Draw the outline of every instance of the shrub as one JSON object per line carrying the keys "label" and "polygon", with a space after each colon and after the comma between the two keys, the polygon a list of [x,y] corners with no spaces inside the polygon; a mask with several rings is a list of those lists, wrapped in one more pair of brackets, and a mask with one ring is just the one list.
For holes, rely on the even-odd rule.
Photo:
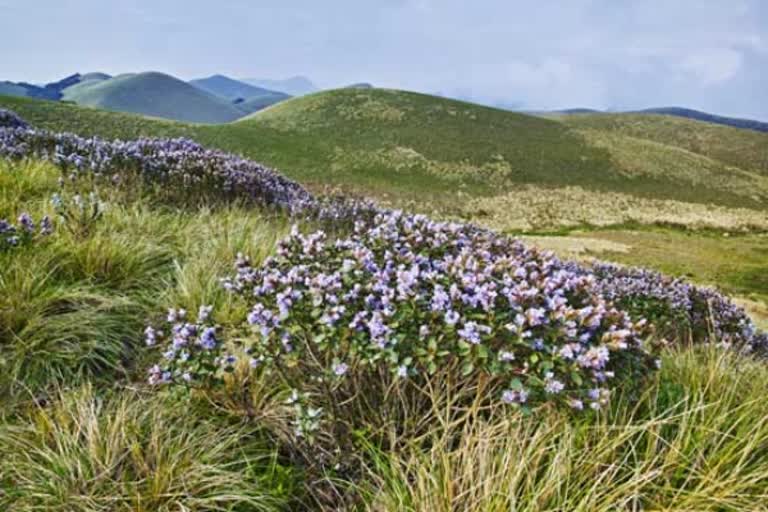
{"label": "shrub", "polygon": [[11,111],[4,109],[0,109],[0,128],[9,128],[14,129],[19,128],[26,129],[30,126],[22,119],[18,115]]}
{"label": "shrub", "polygon": [[314,197],[299,184],[260,164],[222,151],[210,150],[188,139],[153,139],[145,138],[132,141],[107,141],[97,137],[85,138],[70,133],[55,133],[31,128],[10,111],[3,111],[9,121],[0,125],[0,157],[15,159],[34,157],[46,158],[62,169],[64,173],[75,177],[79,174],[88,173],[118,181],[137,175],[143,185],[151,186],[160,193],[173,196],[175,200],[198,204],[203,198],[212,197],[243,202],[262,207],[274,207],[302,217],[310,217],[335,222],[372,215],[376,207],[370,202],[339,197],[319,199]]}
{"label": "shrub", "polygon": [[[594,276],[567,270],[556,258],[495,234],[460,224],[434,222],[425,217],[391,213],[379,215],[372,228],[361,222],[350,236],[330,242],[322,231],[304,237],[296,230],[278,245],[277,254],[256,269],[242,256],[237,262],[237,275],[223,282],[226,288],[243,295],[251,309],[242,325],[227,333],[211,323],[208,308],[202,308],[196,317],[173,309],[168,313],[169,328],[147,328],[147,343],[163,345],[163,361],[150,370],[151,383],[179,383],[208,389],[237,368],[248,367],[294,391],[290,401],[295,413],[290,445],[307,462],[343,472],[355,470],[354,436],[364,431],[381,442],[385,426],[393,423],[406,438],[427,432],[440,404],[447,405],[451,416],[476,403],[485,408],[503,404],[525,410],[542,403],[558,403],[577,410],[603,408],[616,384],[638,385],[655,366],[651,347],[645,343],[645,322],[634,321],[594,292]],[[426,391],[443,387],[453,396],[451,404],[444,401],[446,393]]]}
{"label": "shrub", "polygon": [[661,333],[679,341],[701,342],[711,340],[763,356],[768,356],[768,334],[759,332],[743,309],[714,289],[696,286],[682,279],[670,277],[654,271],[640,268],[630,268],[608,263],[597,263],[591,267],[597,278],[599,292],[626,310],[649,319]]}

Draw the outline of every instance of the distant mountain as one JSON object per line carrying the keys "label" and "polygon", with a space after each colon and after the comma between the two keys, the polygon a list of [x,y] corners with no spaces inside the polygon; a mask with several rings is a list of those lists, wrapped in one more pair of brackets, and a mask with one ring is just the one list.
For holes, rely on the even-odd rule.
{"label": "distant mountain", "polygon": [[231,100],[242,98],[247,98],[269,94],[280,94],[284,96],[286,94],[255,86],[218,74],[206,78],[191,80],[189,83],[212,94]]}
{"label": "distant mountain", "polygon": [[768,123],[754,120],[728,117],[716,115],[691,109],[679,107],[661,107],[641,110],[635,112],[640,113],[658,114],[669,115],[691,119],[734,127],[754,130],[762,132],[768,132]]}
{"label": "distant mountain", "polygon": [[156,72],[120,75],[113,78],[94,77],[65,90],[64,98],[79,104],[111,110],[134,113],[181,121],[205,123],[222,123],[232,121],[243,116],[243,112],[229,101],[211,94],[172,76]]}
{"label": "distant mountain", "polygon": [[24,82],[0,82],[0,94],[28,97],[52,100],[59,100],[63,98],[65,91],[87,80],[102,79],[109,78],[109,76],[102,73],[90,73],[83,75],[76,73],[60,80],[43,85],[36,85]]}
{"label": "distant mountain", "polygon": [[588,114],[601,113],[601,111],[599,110],[588,108],[571,108],[567,109],[559,110],[553,112],[567,114]]}
{"label": "distant mountain", "polygon": [[292,97],[282,92],[275,91],[255,86],[221,75],[214,75],[207,78],[193,80],[189,83],[207,92],[228,100],[234,104],[237,108],[247,114],[255,112],[261,109]]}
{"label": "distant mountain", "polygon": [[313,93],[320,90],[316,85],[307,78],[303,76],[296,76],[281,80],[269,79],[262,79],[252,78],[242,79],[241,81],[251,85],[264,88],[269,90],[281,92],[293,96],[300,96]]}
{"label": "distant mountain", "polygon": [[14,96],[28,97],[32,98],[54,100],[60,99],[61,95],[58,91],[44,87],[24,82],[14,82],[4,81],[0,83],[0,94]]}
{"label": "distant mountain", "polygon": [[364,82],[360,82],[362,83],[356,83],[346,86],[346,88],[355,89],[372,89],[374,86],[372,84]]}
{"label": "distant mountain", "polygon": [[64,89],[68,88],[81,82],[83,77],[78,72],[56,82],[49,83],[44,86],[44,88],[49,90],[54,91],[60,95]]}

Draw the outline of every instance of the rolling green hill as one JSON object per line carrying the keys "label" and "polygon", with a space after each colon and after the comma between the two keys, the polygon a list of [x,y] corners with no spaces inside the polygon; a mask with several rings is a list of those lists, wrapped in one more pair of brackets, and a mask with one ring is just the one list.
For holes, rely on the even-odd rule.
{"label": "rolling green hill", "polygon": [[148,72],[144,73],[122,75],[106,80],[89,80],[66,91],[65,99],[84,105],[110,110],[135,113],[162,118],[201,123],[221,123],[234,120],[242,116],[242,112],[226,100],[212,95],[176,78],[160,73]]}
{"label": "rolling green hill", "polygon": [[[709,203],[725,207],[745,207],[764,213],[768,199],[768,134],[655,115],[573,116],[552,120],[411,92],[376,89],[341,89],[290,99],[233,123],[214,125],[187,125],[25,99],[2,98],[0,106],[13,109],[36,125],[90,135],[125,138],[140,135],[185,135],[211,146],[242,154],[274,167],[310,186],[340,188],[346,191],[373,196],[392,203],[480,218],[492,211],[512,211],[505,202],[520,200],[515,194],[524,193],[539,196],[550,188],[575,187],[594,195],[595,202],[609,201],[616,211],[624,209],[625,196],[647,201],[675,201],[703,205],[695,212],[685,212],[699,219]],[[650,202],[637,206],[646,213],[662,204]]]}

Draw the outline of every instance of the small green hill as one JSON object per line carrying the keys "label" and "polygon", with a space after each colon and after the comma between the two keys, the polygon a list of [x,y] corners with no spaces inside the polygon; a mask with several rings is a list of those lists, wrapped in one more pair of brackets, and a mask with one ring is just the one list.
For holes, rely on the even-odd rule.
{"label": "small green hill", "polygon": [[234,120],[242,116],[242,112],[225,99],[219,98],[171,76],[155,72],[147,72],[136,74],[127,74],[104,80],[95,79],[86,81],[66,90],[64,99],[83,105],[105,109],[189,122],[204,123],[222,123]]}

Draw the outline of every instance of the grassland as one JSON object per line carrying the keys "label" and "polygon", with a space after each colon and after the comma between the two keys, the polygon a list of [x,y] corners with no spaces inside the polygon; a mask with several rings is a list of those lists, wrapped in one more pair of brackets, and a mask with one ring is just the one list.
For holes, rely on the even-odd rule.
{"label": "grassland", "polygon": [[[234,206],[213,205],[181,209],[129,191],[101,189],[108,208],[89,232],[79,236],[62,229],[33,245],[0,254],[0,454],[0,508],[7,510],[115,511],[318,510],[309,495],[314,482],[276,444],[270,429],[288,429],[284,399],[269,380],[249,383],[251,410],[223,397],[152,391],[144,382],[144,372],[155,356],[142,344],[142,329],[151,315],[173,305],[193,311],[202,304],[216,305],[216,321],[224,326],[243,314],[243,305],[223,292],[217,279],[228,272],[237,252],[246,252],[257,262],[273,252],[276,241],[288,231],[286,220]],[[579,419],[546,407],[531,417],[506,408],[470,413],[471,421],[457,423],[436,420],[428,438],[401,439],[402,449],[395,452],[362,443],[368,462],[363,477],[347,484],[362,496],[355,508],[374,511],[541,510],[765,510],[768,484],[768,422],[764,391],[768,385],[768,366],[713,346],[695,350],[669,350],[663,354],[662,369],[638,401],[619,396],[605,412]],[[58,189],[59,171],[44,163],[7,164],[0,163],[0,218],[26,210],[37,216],[51,212],[50,195]],[[740,246],[760,269],[759,239],[753,237],[723,238],[721,234],[696,252],[712,252],[724,262]],[[583,234],[633,246],[628,255],[651,241],[634,242],[607,231]],[[658,247],[658,258],[670,247],[691,247],[678,231],[671,231],[667,247]]]}
{"label": "grassland", "polygon": [[624,193],[640,197],[765,210],[768,187],[766,183],[768,135],[665,116],[639,116],[645,124],[631,129],[609,123],[609,117],[570,116],[559,122],[421,94],[375,89],[342,89],[291,99],[232,124],[209,126],[157,122],[133,116],[120,116],[64,105],[50,105],[21,98],[2,98],[0,105],[15,110],[38,126],[90,135],[127,138],[143,135],[185,135],[204,143],[261,161],[304,183],[318,187],[333,187],[424,210],[447,209],[460,214],[468,198],[500,196],[525,184],[548,188],[578,186],[591,191]]}

